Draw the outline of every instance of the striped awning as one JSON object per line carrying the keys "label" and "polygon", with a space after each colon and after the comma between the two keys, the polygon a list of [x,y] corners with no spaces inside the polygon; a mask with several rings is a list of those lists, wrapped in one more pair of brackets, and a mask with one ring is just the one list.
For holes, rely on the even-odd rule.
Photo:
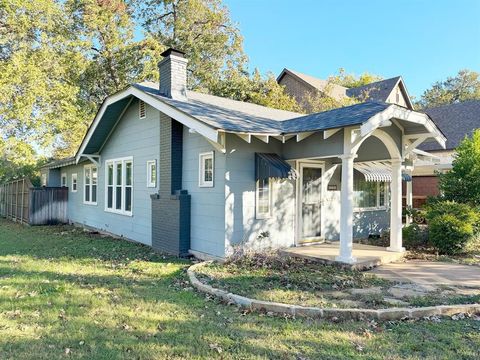
{"label": "striped awning", "polygon": [[297,173],[295,169],[278,155],[271,153],[255,153],[255,180],[263,179],[262,180],[269,178],[290,179],[297,179]]}
{"label": "striped awning", "polygon": [[[373,162],[364,162],[354,163],[354,168],[360,172],[364,175],[366,181],[377,182],[392,182],[391,166],[389,162],[371,161]],[[402,181],[412,181],[411,176],[406,173],[402,172]]]}

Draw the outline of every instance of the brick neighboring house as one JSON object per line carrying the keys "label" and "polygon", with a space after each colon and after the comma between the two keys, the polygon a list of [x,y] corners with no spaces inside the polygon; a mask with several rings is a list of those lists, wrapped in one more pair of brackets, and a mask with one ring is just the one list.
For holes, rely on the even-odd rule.
{"label": "brick neighboring house", "polygon": [[442,172],[450,170],[452,165],[454,150],[466,136],[470,136],[474,130],[480,128],[480,100],[474,100],[427,109],[425,111],[441,130],[447,138],[446,149],[443,149],[433,143],[426,143],[419,146],[420,149],[438,157],[437,164],[427,163],[417,159],[413,173],[413,207],[419,207],[424,204],[428,196],[434,196],[439,194],[437,172]]}
{"label": "brick neighboring house", "polygon": [[[434,163],[420,154],[415,161],[412,176],[412,191],[413,197],[412,206],[416,208],[421,207],[429,196],[435,196],[439,194],[437,171],[447,171],[452,167],[453,154],[455,149],[466,135],[470,135],[474,129],[480,128],[480,99],[466,102],[430,108],[424,111],[437,125],[447,138],[447,148],[443,149],[436,143],[422,143],[418,148],[426,153],[422,155],[433,155]],[[396,104],[414,111],[413,105],[404,82],[400,76],[376,82],[356,88],[347,88],[342,86],[329,84],[326,80],[319,79],[290,69],[285,68],[276,79],[278,83],[285,86],[286,92],[295,98],[299,104],[305,107],[305,96],[312,95],[316,92],[329,93],[335,100],[344,97],[353,97],[368,101],[377,101]],[[402,194],[407,194],[406,182],[404,182]],[[406,202],[406,196],[404,196],[404,206]]]}

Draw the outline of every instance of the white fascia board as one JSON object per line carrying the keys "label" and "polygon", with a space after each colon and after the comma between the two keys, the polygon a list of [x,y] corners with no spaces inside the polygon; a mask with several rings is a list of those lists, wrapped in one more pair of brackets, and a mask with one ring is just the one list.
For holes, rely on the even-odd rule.
{"label": "white fascia board", "polygon": [[142,91],[132,86],[131,86],[126,89],[108,97],[103,103],[85,137],[76,155],[76,162],[78,163],[82,155],[85,148],[104,114],[107,107],[112,104],[128,96],[134,96],[168,116],[183,124],[189,128],[194,130],[209,140],[216,143],[219,139],[218,131],[189,115],[162,101],[157,98]]}
{"label": "white fascia board", "polygon": [[440,132],[431,119],[425,114],[403,108],[393,104],[381,112],[373,116],[361,126],[361,135],[364,136],[370,133],[387,121],[393,118],[396,118],[405,121],[423,125],[432,138],[434,138],[444,149],[446,146],[446,139]]}

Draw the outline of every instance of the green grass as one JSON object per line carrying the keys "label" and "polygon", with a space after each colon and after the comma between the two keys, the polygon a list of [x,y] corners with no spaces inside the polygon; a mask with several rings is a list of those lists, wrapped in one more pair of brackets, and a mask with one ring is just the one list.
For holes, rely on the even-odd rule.
{"label": "green grass", "polygon": [[46,359],[69,358],[103,359],[323,359],[363,358],[368,359],[433,358],[452,358],[475,359],[480,356],[480,322],[472,319],[456,321],[452,320],[386,323],[377,325],[364,322],[350,322],[334,324],[329,322],[264,316],[252,313],[245,313],[239,309],[210,300],[192,290],[187,281],[185,272],[188,262],[160,256],[147,247],[120,240],[89,235],[69,227],[25,227],[0,220],[0,359]]}

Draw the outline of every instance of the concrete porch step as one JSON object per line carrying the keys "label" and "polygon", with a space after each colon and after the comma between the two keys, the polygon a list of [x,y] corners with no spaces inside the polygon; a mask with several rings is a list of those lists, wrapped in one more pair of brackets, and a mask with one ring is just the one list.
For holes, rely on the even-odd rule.
{"label": "concrete porch step", "polygon": [[345,269],[358,270],[362,271],[374,268],[380,265],[395,262],[401,260],[404,256],[405,252],[391,252],[382,247],[360,244],[353,244],[353,256],[357,261],[353,264],[349,264],[337,261],[336,258],[339,253],[339,242],[326,242],[321,244],[295,247],[281,250],[282,256],[290,256],[307,259],[324,264],[337,266]]}

